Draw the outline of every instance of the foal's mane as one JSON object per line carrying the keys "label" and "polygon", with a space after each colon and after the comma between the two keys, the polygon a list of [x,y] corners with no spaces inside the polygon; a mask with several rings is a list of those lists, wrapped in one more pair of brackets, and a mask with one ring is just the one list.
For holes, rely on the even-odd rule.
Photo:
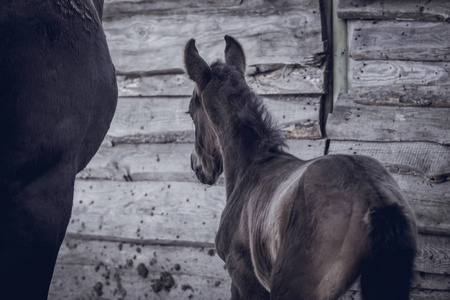
{"label": "foal's mane", "polygon": [[237,68],[231,67],[218,60],[210,66],[212,71],[217,77],[230,77],[230,84],[225,87],[228,91],[228,102],[236,109],[238,117],[241,123],[240,125],[253,131],[258,139],[260,150],[266,149],[267,151],[277,153],[282,151],[284,147],[287,147],[284,135],[267,110],[260,96],[254,93],[246,83],[244,78]]}

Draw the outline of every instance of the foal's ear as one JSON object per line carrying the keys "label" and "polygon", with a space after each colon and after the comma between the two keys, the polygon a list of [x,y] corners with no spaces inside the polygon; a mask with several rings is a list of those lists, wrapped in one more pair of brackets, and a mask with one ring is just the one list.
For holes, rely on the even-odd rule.
{"label": "foal's ear", "polygon": [[245,55],[242,47],[238,41],[232,37],[227,35],[225,35],[226,46],[225,51],[225,60],[227,64],[236,66],[244,75],[245,71],[245,68],[246,64],[245,59]]}
{"label": "foal's ear", "polygon": [[192,80],[197,84],[200,90],[201,90],[206,86],[209,81],[211,76],[211,72],[209,67],[207,63],[201,58],[195,45],[195,39],[190,39],[185,48],[184,55],[184,61],[186,70],[189,77]]}

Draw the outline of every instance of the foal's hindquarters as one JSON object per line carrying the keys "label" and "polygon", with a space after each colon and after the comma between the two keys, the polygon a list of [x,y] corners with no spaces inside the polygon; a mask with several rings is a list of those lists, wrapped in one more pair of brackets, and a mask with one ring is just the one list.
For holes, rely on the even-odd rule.
{"label": "foal's hindquarters", "polygon": [[[252,267],[259,282],[269,291],[271,299],[338,299],[361,275],[361,287],[363,300],[409,300],[410,281],[416,246],[416,228],[413,214],[394,180],[383,166],[369,157],[336,155],[327,156],[299,165],[281,183],[274,179],[273,174],[279,173],[276,169],[262,181],[267,185],[278,183],[271,197],[263,206],[254,204],[264,199],[264,195],[258,195],[257,189],[250,193],[253,200],[248,201],[241,218],[241,228],[248,228]],[[239,269],[231,263],[230,275],[234,280],[233,271],[242,273],[242,264]],[[240,237],[247,235],[244,230],[239,233]],[[241,295],[245,287],[241,286]],[[239,287],[239,282],[232,282]]]}

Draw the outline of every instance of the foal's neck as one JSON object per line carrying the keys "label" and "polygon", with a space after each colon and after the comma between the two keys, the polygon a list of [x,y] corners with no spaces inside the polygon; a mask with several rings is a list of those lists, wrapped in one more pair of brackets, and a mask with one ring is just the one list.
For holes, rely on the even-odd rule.
{"label": "foal's neck", "polygon": [[285,144],[284,135],[272,122],[270,117],[261,102],[260,98],[255,98],[254,102],[246,103],[236,115],[231,117],[217,132],[220,141],[224,163],[225,176],[228,194],[232,191],[237,182],[251,170],[256,171],[255,165],[258,165],[283,153],[282,149]]}

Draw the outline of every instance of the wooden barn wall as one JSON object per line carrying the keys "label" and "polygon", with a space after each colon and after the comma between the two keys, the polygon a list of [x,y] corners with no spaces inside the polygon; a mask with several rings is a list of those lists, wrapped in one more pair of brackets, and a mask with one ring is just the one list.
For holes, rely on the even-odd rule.
{"label": "wooden barn wall", "polygon": [[[449,5],[447,0],[386,1],[340,0],[339,16],[348,20],[349,52],[349,94],[341,96],[328,120],[325,138],[323,116],[328,107],[327,42],[322,35],[322,18],[319,0],[227,0],[223,1],[191,0],[151,1],[145,0],[105,0],[104,27],[117,73],[119,100],[116,114],[106,139],[96,156],[77,178],[72,218],[55,269],[49,299],[229,299],[229,277],[214,249],[214,237],[225,201],[223,178],[217,186],[209,187],[199,184],[190,168],[190,154],[193,148],[193,125],[185,113],[194,86],[183,72],[183,53],[185,42],[194,37],[200,53],[209,63],[223,57],[224,35],[229,34],[240,40],[247,54],[247,82],[264,100],[289,139],[289,151],[304,159],[335,153],[361,154],[375,157],[387,166],[404,191],[416,213],[420,232],[412,299],[450,299],[450,229],[449,70]],[[342,299],[360,299],[359,289],[356,284]]]}
{"label": "wooden barn wall", "polygon": [[322,135],[324,103],[327,92],[327,68],[326,43],[322,36],[321,8],[318,0],[227,0],[223,1],[191,0],[151,1],[145,0],[105,0],[103,24],[116,70],[119,89],[119,102],[111,127],[99,151],[85,170],[79,173],[76,181],[72,218],[59,254],[48,299],[230,299],[230,279],[222,261],[214,252],[214,237],[226,198],[222,178],[216,186],[209,187],[199,184],[190,168],[190,157],[193,147],[193,124],[186,112],[194,86],[184,73],[183,54],[185,43],[195,37],[200,54],[210,63],[223,56],[225,33],[235,37],[243,44],[247,57],[246,81],[261,96],[289,139],[289,151],[305,160],[325,154],[326,142]]}
{"label": "wooden barn wall", "polygon": [[401,187],[415,212],[419,228],[419,251],[415,266],[416,270],[411,299],[450,299],[450,22],[450,1],[444,0],[425,1],[421,0],[404,1],[396,0],[383,1],[341,0],[339,4],[338,15],[347,20],[348,36],[348,93],[340,96],[327,123],[326,130],[329,143],[327,154],[345,153],[371,156],[385,164]]}

